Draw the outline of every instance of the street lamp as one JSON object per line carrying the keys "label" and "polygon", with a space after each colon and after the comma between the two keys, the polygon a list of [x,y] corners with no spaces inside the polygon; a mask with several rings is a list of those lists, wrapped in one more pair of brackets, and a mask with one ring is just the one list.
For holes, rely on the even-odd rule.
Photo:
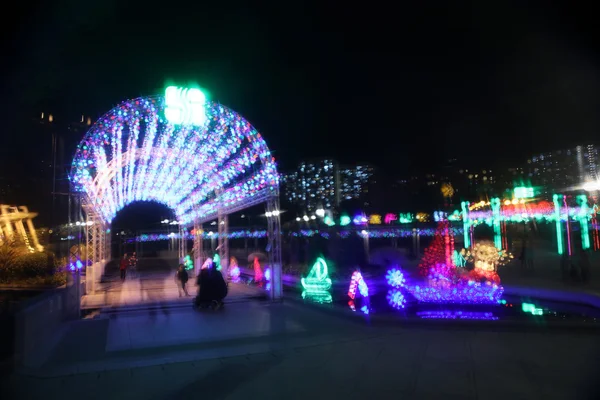
{"label": "street lamp", "polygon": [[583,188],[584,190],[589,192],[600,191],[600,181],[589,181],[591,182],[586,182],[583,186]]}

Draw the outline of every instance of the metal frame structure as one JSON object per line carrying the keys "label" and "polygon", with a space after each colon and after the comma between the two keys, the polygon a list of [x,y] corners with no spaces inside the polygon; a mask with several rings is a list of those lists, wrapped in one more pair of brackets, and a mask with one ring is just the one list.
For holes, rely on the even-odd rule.
{"label": "metal frame structure", "polygon": [[[229,252],[228,239],[229,230],[228,221],[228,215],[262,203],[267,203],[267,208],[272,211],[277,211],[269,221],[269,249],[272,274],[272,289],[271,296],[275,299],[281,297],[281,232],[278,208],[279,202],[279,188],[277,182],[243,199],[233,202],[223,193],[218,193],[206,203],[214,207],[191,221],[184,215],[185,223],[179,225],[179,238],[178,253],[180,260],[184,259],[187,253],[187,231],[192,225],[195,230],[194,242],[193,246],[196,268],[203,259],[202,224],[209,221],[218,220],[218,249],[225,276],[228,277]],[[110,242],[106,240],[106,232],[110,225],[106,215],[100,215],[96,207],[96,198],[103,195],[109,187],[108,183],[121,171],[127,162],[133,162],[141,157],[142,151],[139,147],[134,150],[122,152],[120,157],[109,161],[94,178],[91,191],[86,195],[82,206],[86,214],[86,243],[89,254],[88,258],[94,266],[98,262],[104,269],[104,261],[109,258]],[[173,156],[180,157],[180,154],[173,155],[171,149],[162,149],[151,148],[148,158],[165,157],[165,152],[169,152]],[[263,163],[274,163],[272,157],[268,151],[263,151],[257,154]],[[110,116],[113,110],[102,116],[101,120]],[[162,96],[151,96],[143,99],[158,99]],[[195,210],[201,204],[195,204]],[[75,159],[81,156],[76,153]],[[228,112],[236,113],[228,108]],[[219,109],[226,108],[219,105]],[[98,276],[96,271],[93,276]]]}
{"label": "metal frame structure", "polygon": [[[24,206],[17,207],[6,205],[0,205],[0,244],[5,240],[11,241],[15,239],[15,234],[20,238],[25,246],[31,251],[43,251],[43,246],[40,245],[39,241],[32,219],[36,217],[38,213],[29,212],[28,207]],[[24,221],[27,226],[27,229],[25,228]]]}

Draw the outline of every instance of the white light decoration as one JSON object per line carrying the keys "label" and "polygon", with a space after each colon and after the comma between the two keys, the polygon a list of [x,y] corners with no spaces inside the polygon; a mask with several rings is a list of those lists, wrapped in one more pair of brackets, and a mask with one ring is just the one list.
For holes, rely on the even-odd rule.
{"label": "white light decoration", "polygon": [[[230,213],[261,203],[277,193],[279,179],[274,158],[261,135],[240,115],[222,105],[211,102],[203,103],[206,119],[204,124],[174,124],[165,118],[165,96],[154,96],[125,101],[100,118],[87,133],[77,148],[70,175],[74,190],[86,194],[88,203],[105,223],[110,223],[120,209],[136,201],[153,201],[161,203],[172,209],[176,216],[175,224],[189,225],[195,220],[205,222],[216,218],[218,211]],[[190,116],[181,119],[188,122]]]}

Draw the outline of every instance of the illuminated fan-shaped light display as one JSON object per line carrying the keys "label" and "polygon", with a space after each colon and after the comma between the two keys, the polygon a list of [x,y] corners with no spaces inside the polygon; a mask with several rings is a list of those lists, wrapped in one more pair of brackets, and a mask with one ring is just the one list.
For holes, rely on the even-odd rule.
{"label": "illuminated fan-shaped light display", "polygon": [[181,109],[186,112],[175,119],[165,117],[165,96],[154,96],[125,101],[100,118],[91,128],[77,148],[70,175],[71,182],[75,190],[87,194],[90,204],[105,223],[110,223],[118,211],[134,201],[156,201],[173,209],[180,224],[188,224],[196,220],[205,221],[216,217],[218,208],[227,213],[259,203],[277,192],[278,176],[275,161],[261,135],[240,115],[224,106],[210,101],[202,102],[202,119],[190,114],[189,105]]}
{"label": "illuminated fan-shaped light display", "polygon": [[348,293],[348,295],[353,301],[356,296],[357,287],[360,294],[364,298],[369,297],[369,290],[367,285],[360,271],[355,271],[352,275]]}

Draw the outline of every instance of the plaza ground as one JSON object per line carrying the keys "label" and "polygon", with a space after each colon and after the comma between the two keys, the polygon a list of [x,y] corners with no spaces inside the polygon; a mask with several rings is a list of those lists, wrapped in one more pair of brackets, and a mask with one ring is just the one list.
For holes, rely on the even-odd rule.
{"label": "plaza ground", "polygon": [[[145,297],[139,291],[160,291],[162,297],[134,308],[132,304],[114,302],[96,312],[94,318],[72,321],[58,346],[40,369],[22,370],[0,381],[0,398],[59,399],[176,399],[195,398],[218,399],[306,399],[362,399],[366,397],[414,399],[587,399],[600,398],[600,387],[596,383],[600,374],[600,344],[597,332],[575,327],[557,330],[532,323],[512,324],[494,321],[492,325],[449,325],[446,321],[420,326],[400,320],[386,324],[350,319],[344,315],[286,299],[282,304],[256,300],[254,289],[240,284],[240,296],[232,296],[224,309],[218,312],[200,312],[192,310],[189,298],[179,300],[170,271],[152,271],[141,277],[145,284],[132,279],[123,284],[114,278],[105,280],[106,291],[120,293],[119,299]],[[587,285],[561,282],[553,266],[537,268],[534,276],[523,275],[516,263],[504,271],[503,280],[513,286],[528,285],[533,288],[596,293],[597,272]]]}

